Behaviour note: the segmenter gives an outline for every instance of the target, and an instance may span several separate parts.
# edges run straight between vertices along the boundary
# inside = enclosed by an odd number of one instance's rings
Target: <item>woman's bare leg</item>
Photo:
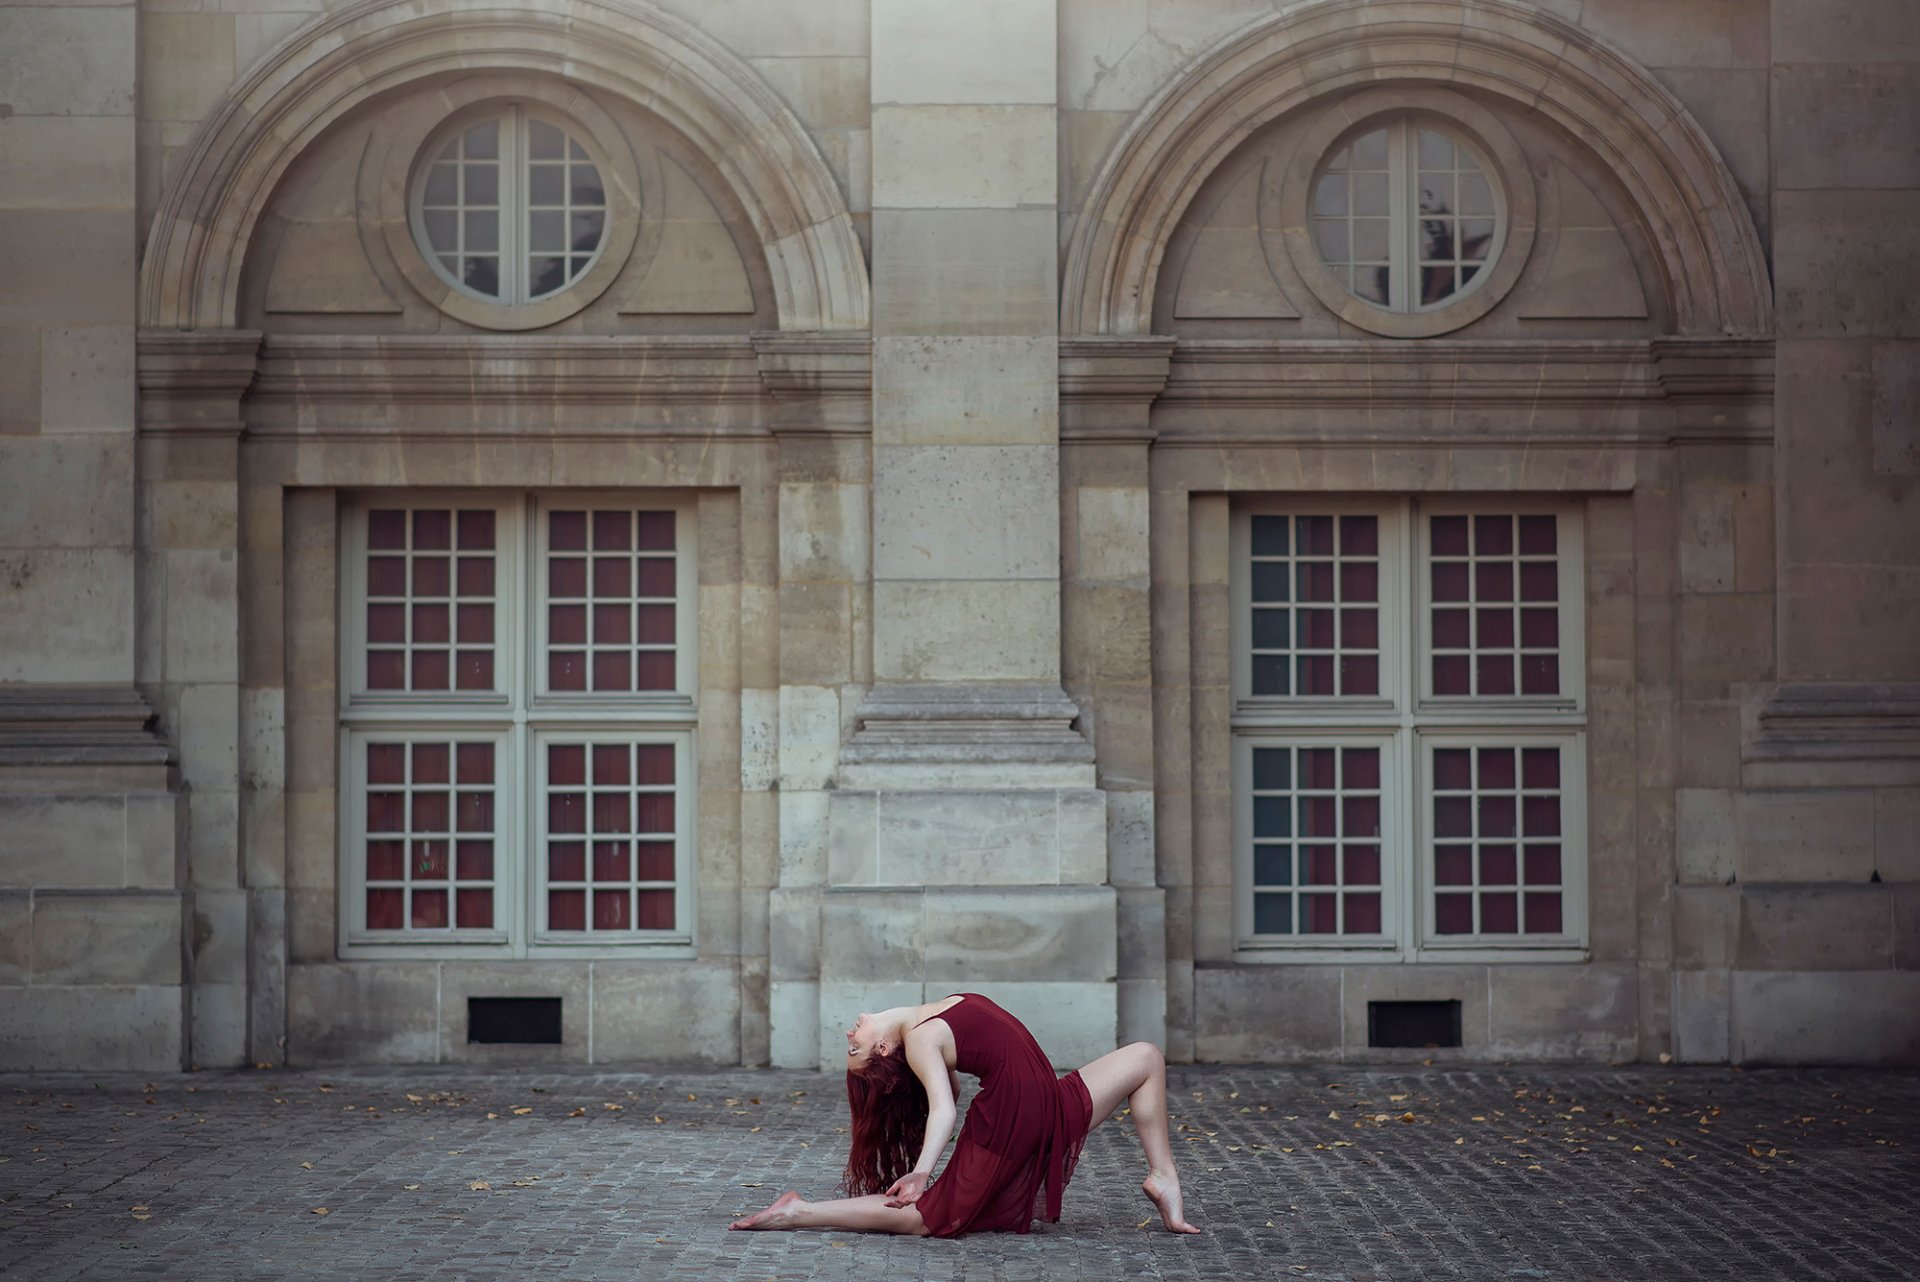
[[[928,1230],[915,1206],[891,1207],[885,1194],[808,1203],[796,1191],[788,1190],[764,1210],[733,1223],[730,1227],[739,1230],[841,1229],[925,1236]]]
[[[1168,1232],[1195,1233],[1200,1231],[1184,1219],[1181,1191],[1170,1145],[1164,1057],[1158,1047],[1143,1041],[1120,1048],[1078,1070],[1092,1098],[1092,1128],[1110,1116],[1123,1100],[1127,1102],[1150,1170],[1142,1190],[1158,1209]]]

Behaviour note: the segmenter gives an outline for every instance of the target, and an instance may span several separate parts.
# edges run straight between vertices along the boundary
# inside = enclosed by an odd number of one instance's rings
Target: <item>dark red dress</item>
[[[1077,1070],[1057,1079],[1047,1058],[1025,1026],[987,997],[963,993],[960,1001],[936,1017],[946,1021],[954,1035],[956,1068],[980,1079],[980,1089],[969,1105],[963,1128],[946,1165],[916,1205],[931,1235],[945,1237],[983,1231],[1027,1233],[1036,1214],[1057,1222],[1063,1192],[1091,1122],[1092,1100]]]

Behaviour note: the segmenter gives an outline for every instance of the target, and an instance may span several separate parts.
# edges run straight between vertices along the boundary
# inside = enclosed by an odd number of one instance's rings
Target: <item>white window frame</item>
[[[539,947],[575,957],[605,952],[609,947],[623,944],[692,945],[693,938],[691,878],[693,871],[691,840],[695,815],[692,790],[678,781],[691,779],[694,770],[693,737],[691,732],[664,730],[638,723],[625,727],[546,726],[536,729],[530,740],[533,788],[530,798],[529,849],[533,855],[531,938]],[[624,932],[554,932],[547,927],[548,839],[542,811],[547,798],[548,745],[555,743],[672,745],[675,755],[675,930],[662,932],[634,929]],[[590,807],[582,837],[590,883],[593,843]],[[591,780],[591,763],[589,759],[586,776]]]
[[[691,551],[697,517],[692,507],[682,504],[642,504],[610,493],[590,493],[582,495],[550,494],[537,498],[531,518],[534,523],[529,606],[532,611],[532,659],[526,668],[531,701],[543,708],[597,715],[596,706],[693,716],[698,667],[697,634],[694,604],[697,593],[697,567]],[[588,585],[591,589],[591,516],[596,507],[633,510],[646,506],[675,507],[675,571],[676,575],[675,650],[675,688],[671,691],[632,691],[620,693],[550,690],[545,659],[548,637],[547,614],[551,512],[579,509],[587,511],[589,550],[580,554],[589,561]],[[618,717],[627,712],[608,710],[604,715]]]
[[[610,189],[612,173],[591,131],[542,106],[518,100],[463,113],[433,134],[408,185],[407,218],[419,254],[434,276],[468,299],[497,307],[524,307],[563,295],[591,273],[609,244],[615,208]],[[490,120],[497,122],[499,130],[497,207],[500,213],[498,257],[502,290],[497,296],[480,293],[445,268],[425,228],[425,190],[432,169],[449,144],[475,126]],[[529,294],[525,277],[533,256],[527,248],[531,238],[529,177],[531,124],[535,119],[560,131],[566,142],[579,144],[602,179],[603,219],[600,240],[585,265],[553,291],[537,296]],[[466,205],[455,206],[457,219],[465,217]],[[564,259],[575,256],[563,250]]]
[[[1418,772],[1413,871],[1417,906],[1413,959],[1435,961],[1548,960],[1585,960],[1588,938],[1586,770],[1584,733],[1577,729],[1490,731],[1428,728],[1417,733],[1414,753]],[[1429,826],[1433,796],[1431,753],[1435,747],[1547,747],[1561,748],[1561,789],[1562,933],[1558,936],[1439,935],[1435,927],[1434,887],[1428,879],[1435,842]],[[1516,852],[1522,851],[1524,843],[1516,837]]]
[[[1365,305],[1398,315],[1425,315],[1453,307],[1485,286],[1506,247],[1509,222],[1508,203],[1498,169],[1491,162],[1483,146],[1441,115],[1411,110],[1384,120],[1376,118],[1343,135],[1316,165],[1308,191],[1309,203],[1330,160],[1363,136],[1383,129],[1387,130],[1389,222],[1388,260],[1390,301],[1384,306],[1363,298],[1343,284],[1342,288]],[[1414,283],[1420,268],[1419,216],[1412,188],[1419,170],[1418,135],[1423,127],[1448,139],[1454,146],[1475,156],[1492,193],[1494,236],[1472,282],[1439,301],[1428,304],[1414,299]],[[1455,210],[1453,218],[1467,217]],[[1313,250],[1319,255],[1317,238]],[[1329,275],[1336,269],[1327,264]]]
[[[1339,500],[1269,498],[1236,505],[1230,522],[1233,716],[1231,716],[1235,962],[1587,961],[1584,593],[1586,576],[1583,514],[1577,502],[1445,496]],[[1435,942],[1431,918],[1428,746],[1438,742],[1494,746],[1507,741],[1564,744],[1562,800],[1563,934],[1555,938]],[[1328,943],[1328,937],[1262,936],[1252,933],[1252,748],[1375,741],[1389,745],[1382,758],[1383,924],[1394,936],[1386,942]],[[1560,695],[1429,698],[1428,517],[1455,515],[1555,515],[1559,565]],[[1338,515],[1371,513],[1380,517],[1381,698],[1249,694],[1251,641],[1251,520],[1256,515]]]
[[[336,715],[338,753],[336,946],[342,960],[692,957],[697,946],[697,672],[697,525],[694,499],[685,493],[654,491],[554,491],[535,494],[486,491],[405,490],[343,494],[339,510],[340,694]],[[583,742],[593,737],[673,743],[676,749],[676,928],[586,939],[536,930],[545,854],[536,804],[544,805],[544,766],[533,746],[553,736]],[[495,799],[495,929],[486,931],[452,929],[430,939],[365,929],[365,745],[369,740],[455,737],[497,739]],[[553,508],[672,510],[676,515],[676,692],[541,695],[534,670],[544,668],[544,559],[546,512]],[[366,511],[382,508],[464,508],[496,511],[495,692],[433,694],[365,689]]]

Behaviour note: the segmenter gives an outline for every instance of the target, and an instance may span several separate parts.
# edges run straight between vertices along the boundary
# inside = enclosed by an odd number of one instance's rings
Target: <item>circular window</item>
[[[516,105],[463,125],[430,150],[433,159],[421,167],[412,201],[414,232],[420,250],[441,277],[470,296],[508,305],[531,303],[563,291],[587,273],[605,241],[608,204],[602,172],[578,137],[559,124]]]
[[[1378,307],[1405,314],[1447,306],[1476,285],[1500,254],[1499,195],[1487,168],[1469,145],[1430,123],[1403,119],[1353,135],[1327,161],[1314,180],[1311,200],[1313,240],[1322,262],[1354,296]]]
[[[1280,183],[1270,188],[1271,218],[1285,244],[1286,257],[1307,289],[1344,322],[1387,338],[1422,338],[1450,332],[1479,319],[1505,299],[1520,276],[1536,234],[1536,197],[1528,161],[1510,132],[1494,114],[1462,94],[1427,86],[1364,89],[1346,97],[1306,129]]]

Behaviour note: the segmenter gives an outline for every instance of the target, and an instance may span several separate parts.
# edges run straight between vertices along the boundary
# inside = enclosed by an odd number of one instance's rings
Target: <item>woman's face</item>
[[[862,1071],[873,1055],[885,1055],[890,1048],[883,1034],[883,1030],[874,1016],[868,1013],[861,1013],[847,1033],[847,1066],[850,1071]]]

